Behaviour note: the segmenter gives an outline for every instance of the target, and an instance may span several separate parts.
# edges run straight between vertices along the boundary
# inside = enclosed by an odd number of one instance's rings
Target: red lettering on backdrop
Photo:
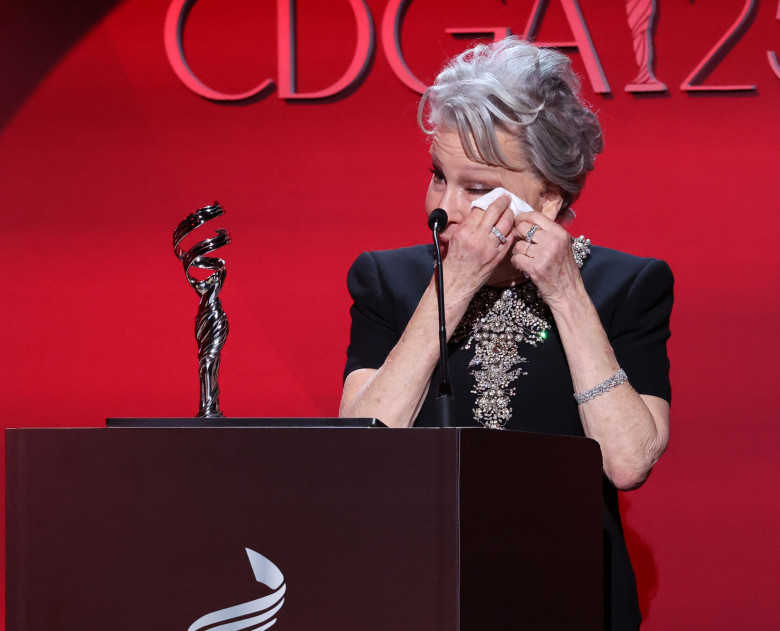
[[[714,47],[699,63],[681,85],[681,90],[686,91],[750,91],[755,90],[755,85],[702,85],[701,82],[710,74],[736,43],[746,30],[749,24],[749,20],[757,4],[755,0],[747,0],[740,15]]]
[[[277,28],[279,97],[286,99],[321,99],[335,96],[353,86],[367,71],[375,40],[373,22],[370,11],[364,0],[348,0],[355,16],[357,24],[357,42],[354,56],[345,74],[336,82],[330,86],[315,92],[303,93],[296,92],[296,49],[295,0],[277,0]]]
[[[767,51],[767,55],[770,67],[776,76],[780,79],[780,64],[778,60],[777,54],[773,51]]]
[[[398,78],[408,87],[421,95],[427,88],[410,70],[406,63],[401,50],[400,35],[402,21],[410,0],[390,0],[383,15],[381,30],[381,36],[384,50],[391,68]]]
[[[300,93],[296,91],[296,39],[295,16],[296,0],[277,0],[278,63],[280,98],[315,100],[336,96],[354,86],[368,70],[375,42],[373,18],[365,0],[348,0],[356,19],[357,39],[354,56],[344,75],[333,84],[316,92]],[[188,65],[183,47],[183,34],[187,16],[197,0],[172,0],[165,18],[164,39],[166,54],[174,72],[187,88],[205,98],[217,101],[237,101],[264,95],[273,89],[274,80],[269,78],[250,90],[239,93],[224,93],[209,87],[199,80]],[[625,0],[628,26],[631,30],[638,69],[638,77],[624,88],[629,92],[665,91],[667,87],[653,75],[653,24],[658,0]],[[755,85],[706,85],[702,84],[746,31],[758,4],[756,0],[746,0],[740,15],[680,86],[682,91],[755,91]],[[542,46],[579,50],[594,93],[609,93],[610,89],[577,0],[560,0],[567,21],[574,37],[573,41],[535,42]],[[393,72],[410,89],[422,94],[427,87],[409,69],[403,56],[400,40],[403,19],[411,0],[389,0],[382,17],[381,34],[383,48]],[[535,0],[523,37],[534,42],[550,0]],[[510,32],[508,27],[446,28],[451,35],[492,35],[494,40],[504,39]],[[768,49],[767,56],[771,70],[780,79],[780,63],[775,52]],[[776,17],[780,21],[780,1]]]
[[[778,59],[777,54],[773,51],[767,51],[767,55],[770,67],[776,76],[780,79],[780,63],[778,63]],[[780,2],[779,0],[777,10],[776,19],[780,20]]]
[[[582,56],[585,69],[595,93],[607,93],[611,91],[592,41],[577,0],[561,0],[567,22],[574,36],[574,41],[558,42],[545,42],[535,41],[548,4],[550,0],[536,0],[526,26],[524,37],[540,46],[560,48],[576,48]]]
[[[183,38],[184,26],[188,15],[196,0],[173,0],[167,12],[164,27],[164,43],[167,56],[174,72],[187,88],[207,99],[218,101],[238,101],[259,95],[265,91],[270,91],[274,83],[272,79],[267,79],[253,89],[242,93],[232,94],[217,91],[202,83],[195,75],[187,63],[183,47]]]

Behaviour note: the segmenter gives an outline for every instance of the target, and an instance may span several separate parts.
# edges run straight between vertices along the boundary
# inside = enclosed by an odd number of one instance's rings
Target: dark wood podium
[[[476,429],[290,428],[111,428],[103,429],[7,429],[7,631],[185,631],[204,615],[261,598],[273,591],[254,576],[245,548],[272,560],[284,576],[286,594],[273,631],[476,631],[512,629],[602,629],[602,543],[601,456],[596,442],[581,438]],[[228,629],[266,629],[265,625],[242,627],[240,621]]]

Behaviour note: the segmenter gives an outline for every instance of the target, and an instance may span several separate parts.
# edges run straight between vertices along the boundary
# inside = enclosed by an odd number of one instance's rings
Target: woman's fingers
[[[507,195],[502,195],[488,206],[480,215],[477,215],[481,224],[489,224],[494,225],[501,215],[509,208],[511,201],[510,197]],[[470,216],[472,216],[480,211],[477,207],[471,210]]]
[[[569,293],[574,285],[581,282],[581,277],[572,253],[570,235],[566,230],[540,213],[534,212],[518,217],[514,227],[516,241],[512,250],[511,261],[514,267],[528,276],[537,286],[542,296],[546,301],[557,300]]]
[[[493,225],[488,227],[487,230],[498,238],[501,245],[514,242],[514,235],[513,231],[514,223],[514,214],[508,207],[497,219]]]
[[[525,239],[529,231],[534,229],[534,234],[538,234],[542,231],[553,232],[551,233],[567,232],[557,223],[552,221],[539,211],[519,214],[515,221],[515,229],[518,240]]]
[[[517,216],[516,224],[527,224],[526,230],[533,225],[538,225],[541,229],[553,230],[557,228],[564,229],[558,223],[550,219],[540,211],[533,211],[531,212],[522,213]]]
[[[505,244],[513,242],[514,214],[510,208],[510,198],[502,195],[484,210],[478,207],[473,208],[458,227],[461,239],[472,241],[472,246],[479,249],[487,248],[486,253],[491,259],[495,253],[494,248],[504,249]]]
[[[567,264],[569,258],[572,258],[570,244],[570,236],[564,229],[549,231],[542,228],[535,224],[529,224],[527,231],[524,226],[520,228],[516,227],[516,241],[513,251],[513,256],[519,256],[528,258],[539,259],[538,263],[544,262],[546,265]],[[518,262],[522,264],[524,259],[520,258]]]
[[[455,227],[449,238],[446,265],[454,272],[448,275],[454,283],[465,286],[470,291],[476,291],[484,284],[499,263],[505,259],[515,242],[514,225],[514,214],[510,208],[510,200],[508,196],[502,196],[489,205],[487,210],[475,208]]]
[[[499,248],[504,245],[513,240],[514,214],[510,207],[511,200],[508,195],[503,195],[493,202],[484,211],[478,208],[473,208],[470,217],[477,221],[477,230],[483,234],[489,234],[497,240],[497,244]]]

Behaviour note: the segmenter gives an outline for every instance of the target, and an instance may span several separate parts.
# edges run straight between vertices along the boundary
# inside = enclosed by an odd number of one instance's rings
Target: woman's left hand
[[[570,234],[560,225],[538,211],[519,214],[515,220],[514,233],[517,239],[512,252],[511,261],[513,266],[532,280],[537,287],[543,300],[552,307],[584,289],[580,272],[572,253]],[[526,237],[532,228],[531,243],[527,242]]]
[[[550,307],[569,367],[575,392],[585,392],[617,372],[619,365],[595,307],[585,289],[581,274],[572,254],[571,237],[564,228],[539,211],[522,214],[515,218],[514,234],[517,239],[512,251],[511,262],[514,267],[527,274],[537,287],[542,298]],[[641,485],[666,447],[669,431],[669,404],[662,399],[652,396],[640,396],[629,384],[612,389],[578,407],[585,435],[599,442],[602,452],[605,473],[617,488],[627,490]],[[526,234],[537,225],[533,232],[530,245],[526,240]]]

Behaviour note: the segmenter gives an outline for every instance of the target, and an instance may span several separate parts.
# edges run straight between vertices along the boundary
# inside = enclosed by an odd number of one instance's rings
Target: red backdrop
[[[5,426],[101,426],[106,416],[188,416],[197,410],[198,387],[193,323],[197,302],[170,247],[172,230],[189,212],[218,198],[235,242],[222,251],[229,266],[222,302],[232,325],[221,372],[222,408],[231,416],[331,416],[337,413],[349,321],[345,274],[360,251],[413,244],[429,238],[422,209],[429,164],[424,138],[415,125],[417,95],[396,76],[382,31],[384,11],[399,1],[368,0],[376,31],[374,51],[363,80],[338,97],[312,102],[279,98],[276,3],[244,0],[202,0],[193,6],[183,35],[187,60],[200,81],[223,93],[248,91],[268,77],[277,83],[261,97],[230,104],[205,100],[188,89],[172,70],[162,36],[169,0],[107,0],[67,4],[49,0],[2,7],[0,47],[3,97],[0,106],[0,177],[6,263],[3,281],[3,421]],[[623,91],[638,73],[624,3],[578,3],[611,91],[598,93],[585,75],[585,97],[600,111],[607,145],[579,203],[573,230],[599,244],[669,260],[677,280],[670,349],[674,390],[672,444],[645,487],[622,498],[647,629],[776,629],[780,515],[777,499],[780,435],[774,387],[778,346],[778,163],[780,75],[767,51],[780,50],[780,8],[769,2],[659,2],[655,35],[656,74],[669,90],[645,95]],[[448,56],[470,45],[444,29],[505,27],[522,34],[534,4],[529,0],[462,1],[412,0],[402,12],[401,41],[407,67],[426,84]],[[345,74],[359,36],[349,1],[300,0],[297,4],[298,92],[324,90]],[[746,91],[686,91],[679,87],[746,10],[745,22],[715,58],[704,85],[755,85]],[[539,30],[539,41],[571,41],[574,30],[563,12],[574,3],[551,0]],[[586,75],[585,56],[570,50],[576,69]]]

